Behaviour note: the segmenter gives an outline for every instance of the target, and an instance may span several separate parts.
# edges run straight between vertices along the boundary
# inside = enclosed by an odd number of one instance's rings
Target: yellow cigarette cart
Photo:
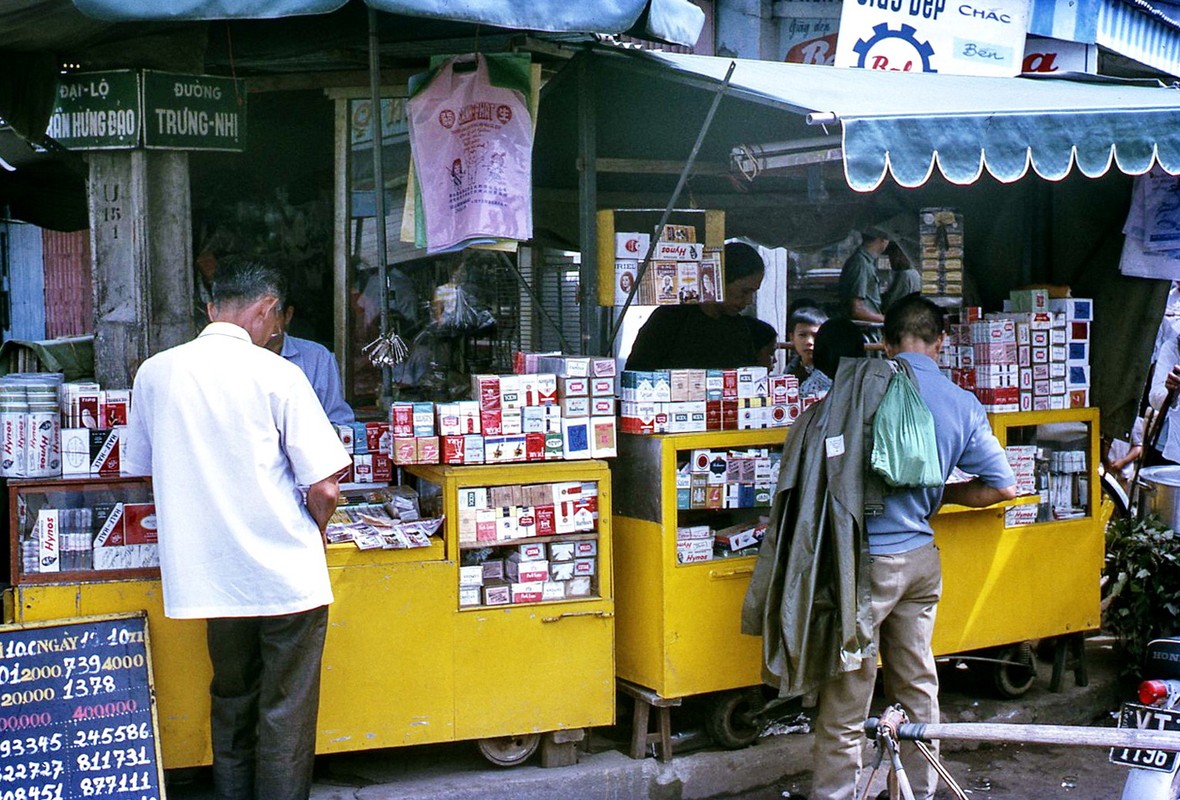
[[[677,527],[707,523],[710,512],[677,510],[676,473],[698,449],[733,450],[782,445],[785,429],[620,437],[620,455],[614,468],[616,513],[614,523],[617,593],[617,676],[624,682],[646,688],[659,701],[720,692],[706,723],[715,739],[732,748],[752,742],[758,732],[748,713],[760,699],[747,691],[761,683],[761,641],[740,633],[740,612],[756,557],[750,556],[684,564],[677,561]],[[947,506],[935,517],[934,526],[943,561],[944,590],[934,637],[935,655],[955,654],[1096,629],[1099,625],[1099,579],[1103,563],[1104,533],[1097,512],[1098,413],[1095,408],[991,415],[992,428],[1004,446],[1025,446],[1040,453],[1042,496],[1022,497],[1007,505],[978,509]],[[1031,684],[1032,671],[1008,663],[997,668],[997,687],[1017,695]],[[764,509],[741,509],[749,513],[769,513]]]
[[[533,753],[544,739],[548,763],[558,764],[569,754],[582,729],[614,722],[613,591],[611,580],[611,514],[609,469],[602,461],[464,467],[417,466],[412,472],[437,487],[447,523],[428,549],[359,551],[353,544],[330,545],[327,558],[334,595],[324,656],[317,753],[327,753],[473,739],[490,761],[515,764]],[[201,622],[165,619],[157,570],[149,568],[48,573],[24,571],[21,540],[43,509],[91,509],[105,504],[150,502],[150,484],[146,479],[12,481],[9,486],[12,586],[4,594],[3,621],[22,623],[145,609],[149,620],[163,760],[167,769],[210,764],[208,687],[211,676]],[[596,543],[596,573],[590,596],[499,606],[459,607],[460,560],[457,499],[460,488],[575,482],[597,490],[598,519],[593,529],[567,538]],[[526,682],[504,682],[504,674],[531,676]]]

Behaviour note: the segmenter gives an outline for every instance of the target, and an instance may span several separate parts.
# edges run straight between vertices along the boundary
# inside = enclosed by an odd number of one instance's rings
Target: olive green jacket
[[[793,424],[785,446],[770,521],[743,606],[742,632],[763,637],[763,676],[766,683],[776,686],[782,698],[809,693],[840,673],[857,669],[864,658],[875,658],[865,516],[882,512],[885,483],[869,468],[873,416],[894,373],[889,360],[879,359],[842,359],[833,387],[825,400],[809,409]],[[912,369],[901,359],[896,362],[913,378]]]

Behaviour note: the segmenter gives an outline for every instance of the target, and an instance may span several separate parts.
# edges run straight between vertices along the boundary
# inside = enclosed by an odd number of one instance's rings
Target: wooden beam
[[[356,88],[361,92],[368,92],[369,74],[367,70],[351,70],[349,71],[294,73],[257,76],[252,76],[246,79],[248,93],[256,93],[278,91]],[[389,69],[381,71],[381,82],[382,86],[391,88],[391,96],[404,96],[409,77],[422,70]]]

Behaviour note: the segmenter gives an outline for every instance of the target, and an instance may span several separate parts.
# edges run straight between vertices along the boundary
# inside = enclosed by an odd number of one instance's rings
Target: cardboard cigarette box
[[[559,542],[552,542],[548,548],[548,557],[551,564],[558,562],[571,561],[575,558],[575,542]]]
[[[550,561],[550,575],[549,579],[553,581],[568,581],[574,578],[574,561],[572,559],[564,561]]]
[[[90,474],[105,475],[118,475],[120,471],[120,457],[119,441],[121,428],[97,429],[90,430]]]
[[[441,463],[453,465],[458,465],[466,463],[466,437],[461,435],[444,435],[440,437],[441,443]]]
[[[550,601],[563,600],[566,596],[566,584],[558,581],[548,580],[543,585],[542,601]]]
[[[499,584],[483,587],[483,601],[485,605],[504,605],[509,604],[512,600],[511,590],[508,584]]]
[[[484,462],[484,436],[477,434],[471,434],[463,437],[465,441],[464,464],[480,464]]]
[[[544,580],[539,581],[511,583],[511,602],[515,604],[520,603],[528,603],[541,602],[543,598],[544,584]]]
[[[636,260],[645,258],[650,246],[651,234],[634,232],[615,232],[615,259],[623,259]]]
[[[434,404],[431,402],[417,402],[413,404],[414,437],[426,437],[436,435],[435,428],[435,419]]]
[[[617,425],[615,417],[611,416],[601,417],[590,417],[591,447],[591,457],[596,458],[612,458],[617,456]]]
[[[395,437],[393,441],[393,463],[403,465],[416,463],[417,455],[417,441],[414,437],[404,438],[399,438]]]
[[[416,463],[423,464],[436,464],[440,462],[441,453],[440,448],[439,437],[431,436],[429,437],[418,437],[416,440]]]
[[[413,410],[413,403],[405,402],[392,403],[390,411],[392,429],[395,438],[405,438],[413,436],[414,423]]]
[[[63,428],[60,433],[61,437],[61,453],[62,473],[63,477],[86,477],[90,475],[91,464],[90,445],[90,429],[84,428]]]
[[[498,375],[472,375],[472,396],[479,404],[481,411],[500,410],[500,380]]]
[[[575,576],[568,581],[566,587],[566,597],[588,597],[592,595],[592,579],[589,577],[579,577]]]
[[[606,357],[590,358],[589,377],[617,377],[617,365],[615,359]]]
[[[481,604],[481,596],[484,588],[478,585],[465,586],[460,584],[459,591],[459,605],[462,607],[477,606]]]
[[[471,566],[462,566],[459,568],[460,574],[460,587],[482,586],[484,581],[482,565],[475,565]]]

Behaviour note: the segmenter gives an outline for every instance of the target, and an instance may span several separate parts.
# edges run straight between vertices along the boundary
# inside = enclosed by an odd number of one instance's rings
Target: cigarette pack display
[[[587,597],[591,595],[593,590],[592,578],[588,577],[579,577],[575,576],[568,581],[566,585],[566,597]]]
[[[562,419],[562,431],[564,455],[567,460],[582,459],[587,459],[591,457],[591,446],[589,418],[575,419]]]
[[[587,396],[571,396],[560,399],[560,405],[563,418],[568,419],[583,417],[588,417],[590,413],[591,398]]]
[[[495,585],[485,585],[483,588],[483,605],[506,605],[512,602],[512,595],[510,586],[507,584],[499,584]]]
[[[483,587],[476,585],[466,586],[462,585],[459,588],[459,603],[460,607],[477,606],[481,604],[481,596],[483,592]]]
[[[90,430],[85,428],[63,428],[60,433],[61,437],[61,464],[63,477],[85,477],[91,475],[90,436]]]
[[[597,546],[597,541],[592,539],[573,541],[575,558],[593,557],[597,555],[598,551]]]
[[[544,584],[544,578],[540,581],[522,582],[511,583],[511,600],[512,604],[541,602],[543,598]]]
[[[636,260],[645,258],[651,244],[651,234],[634,232],[616,232],[615,237],[615,258]]]
[[[615,261],[614,306],[625,306],[628,297],[632,291],[638,277],[639,261],[632,259],[619,259]]]
[[[547,602],[549,601],[564,600],[566,597],[566,584],[562,582],[549,580],[543,584],[542,600]]]
[[[572,559],[564,561],[550,561],[549,565],[550,571],[550,575],[549,579],[553,581],[568,581],[574,578],[574,561]]]
[[[483,569],[482,565],[476,565],[472,566],[460,566],[459,584],[461,589],[465,587],[475,587],[482,586],[484,582]]]
[[[489,559],[485,561],[480,565],[482,570],[483,582],[486,584],[505,580],[505,564],[504,559]]]
[[[121,428],[111,428],[109,429],[91,429],[90,434],[90,454],[91,458],[90,469],[91,474],[100,475],[118,475],[120,471],[120,454],[119,443]]]
[[[617,427],[616,420],[613,416],[601,417],[596,416],[590,418],[591,437],[591,454],[593,458],[612,458],[617,456]]]

